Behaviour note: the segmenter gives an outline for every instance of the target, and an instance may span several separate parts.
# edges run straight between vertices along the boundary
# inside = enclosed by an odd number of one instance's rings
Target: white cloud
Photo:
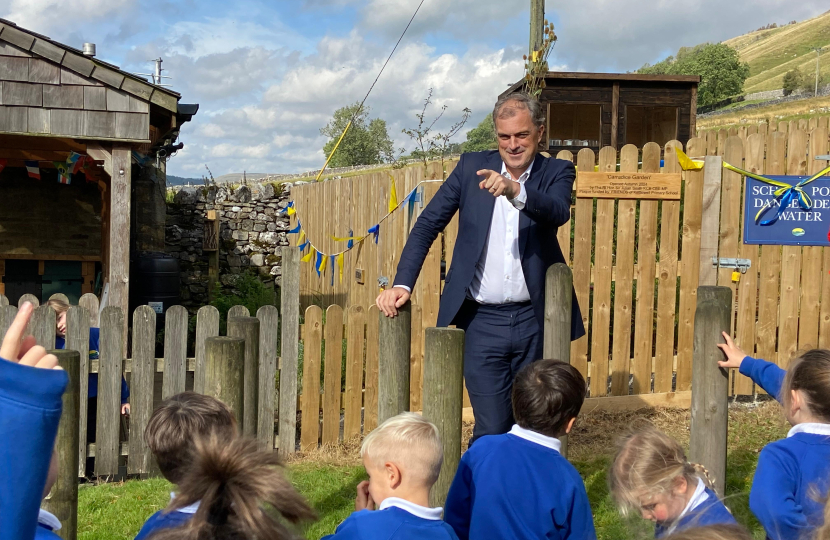
[[[7,0],[0,3],[0,12],[4,13],[3,17],[8,19],[22,27],[33,30],[39,33],[47,34],[51,31],[59,29],[65,32],[67,28],[73,28],[79,25],[87,25],[113,17],[122,15],[137,4],[137,0]]]

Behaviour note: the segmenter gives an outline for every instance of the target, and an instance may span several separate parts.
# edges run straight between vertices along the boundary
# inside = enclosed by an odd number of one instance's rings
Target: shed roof
[[[698,75],[660,75],[629,73],[604,73],[582,72],[566,72],[550,71],[546,74],[545,79],[566,80],[609,81],[620,81],[643,82],[664,83],[675,84],[673,83],[699,84],[701,79]],[[516,91],[524,84],[524,80],[520,80],[508,88],[500,97]]]
[[[93,57],[86,56],[79,50],[18,26],[14,22],[0,18],[0,40],[5,41],[25,51],[53,62],[84,77],[96,79],[106,86],[120,90],[137,98],[150,102],[174,113],[177,113],[177,104],[182,95],[169,89],[150,83],[142,77],[122,70],[118,67]]]

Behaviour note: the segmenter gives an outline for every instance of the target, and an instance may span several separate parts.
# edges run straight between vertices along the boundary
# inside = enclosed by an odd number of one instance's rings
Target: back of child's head
[[[160,471],[167,480],[175,484],[179,483],[185,467],[191,460],[195,442],[199,439],[213,434],[223,440],[229,440],[237,436],[237,426],[233,414],[225,404],[212,397],[192,392],[183,392],[164,400],[151,416],[145,431],[145,439],[158,464]]]
[[[68,311],[70,306],[62,300],[53,298],[47,301],[46,305],[53,308],[58,315],[59,315]]]
[[[361,447],[361,457],[381,468],[387,463],[391,462],[407,472],[410,478],[428,487],[433,485],[438,478],[443,461],[443,449],[437,427],[418,414],[406,412],[388,419],[366,436]]]
[[[587,387],[585,380],[579,371],[568,363],[550,359],[544,359],[532,363],[522,368],[515,377],[512,392],[512,404],[514,419],[520,427],[552,437],[558,437],[565,434],[569,422],[577,417],[586,397]]]
[[[690,528],[673,534],[667,537],[666,540],[752,540],[752,537],[746,529],[738,525],[732,524],[720,524],[707,526]]]
[[[640,509],[642,499],[665,493],[670,492],[679,478],[685,478],[688,484],[694,486],[699,478],[710,488],[712,483],[705,468],[701,465],[689,463],[684,450],[678,442],[650,425],[645,425],[636,429],[621,439],[609,473],[609,491],[624,515],[631,509]]]
[[[195,439],[192,460],[183,471],[176,496],[165,511],[174,511],[199,502],[199,507],[191,520],[183,527],[159,530],[150,540],[280,540],[298,537],[288,525],[316,519],[314,511],[284,476],[281,460],[276,453],[258,449],[256,441],[238,437],[230,440],[221,438],[214,433],[207,437]]]
[[[811,349],[793,360],[788,368],[781,391],[781,398],[788,409],[791,398],[791,391],[801,391],[807,402],[806,404],[812,414],[822,420],[830,423],[830,350],[824,349]]]

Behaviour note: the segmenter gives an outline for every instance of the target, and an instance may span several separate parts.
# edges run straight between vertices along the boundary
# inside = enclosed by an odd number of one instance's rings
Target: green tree
[[[791,94],[803,85],[803,76],[798,68],[794,68],[786,73],[783,78],[783,87],[784,95],[787,96]]]
[[[492,113],[489,113],[478,125],[467,133],[466,141],[463,145],[463,152],[473,152],[490,150],[498,148]]]
[[[744,83],[749,75],[749,67],[747,63],[741,61],[736,50],[722,43],[715,44],[707,43],[690,48],[681,48],[675,57],[671,56],[653,66],[646,64],[637,72],[647,74],[690,75],[697,75],[701,77],[701,82],[698,88],[698,107],[711,105],[725,99],[742,93]]]
[[[393,161],[393,144],[388,134],[386,122],[381,119],[368,119],[370,108],[365,106],[360,110],[359,102],[336,110],[332,118],[326,126],[320,129],[320,133],[329,139],[323,148],[325,155],[329,155],[351,119],[352,124],[329,163],[329,167],[342,167],[358,165],[367,165]]]

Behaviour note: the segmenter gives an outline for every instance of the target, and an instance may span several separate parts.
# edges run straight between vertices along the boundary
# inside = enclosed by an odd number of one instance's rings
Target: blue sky
[[[162,57],[173,89],[181,93],[183,102],[200,104],[200,111],[181,133],[186,148],[168,162],[169,174],[199,178],[208,164],[215,176],[231,172],[283,173],[318,169],[324,161],[320,131],[336,109],[361,99],[420,0],[301,0],[287,1],[221,0],[0,0],[0,15],[24,27],[79,48],[84,41],[97,43],[98,57],[134,73],[151,71],[151,58]],[[422,101],[431,87],[437,107],[447,104],[446,125],[458,119],[466,106],[474,111],[467,128],[474,127],[491,109],[496,95],[522,75],[522,56],[527,48],[529,19],[528,0],[427,0],[369,100],[370,116],[384,118],[397,147],[413,148],[400,129],[414,126]],[[827,9],[826,0],[703,0],[681,3],[664,0],[558,0],[546,8],[560,38],[550,62],[554,69],[581,71],[627,71],[658,60],[684,46],[726,39],[769,23],[810,18]]]

